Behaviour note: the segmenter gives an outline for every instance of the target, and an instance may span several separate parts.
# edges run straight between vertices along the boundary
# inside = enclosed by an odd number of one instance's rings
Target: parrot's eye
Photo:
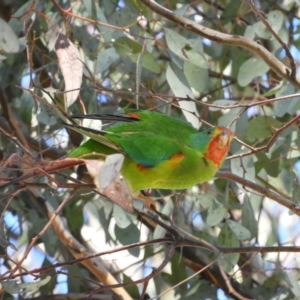
[[[211,128],[207,131],[207,135],[211,135],[213,130],[213,128]]]

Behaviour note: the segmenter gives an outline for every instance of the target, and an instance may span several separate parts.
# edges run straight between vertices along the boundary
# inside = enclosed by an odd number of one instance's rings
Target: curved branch
[[[158,4],[153,0],[140,0],[153,11],[169,20],[174,22],[182,26],[188,30],[206,38],[217,43],[234,46],[245,48],[258,56],[264,60],[272,70],[287,80],[291,83],[298,88],[300,88],[300,78],[292,78],[290,69],[280,61],[270,52],[265,48],[254,41],[249,39],[242,36],[226,34],[203,26],[184,17],[177,15],[173,12],[162,6]]]
[[[300,216],[300,206],[296,203],[292,202],[291,200],[276,193],[253,182],[238,176],[230,172],[219,171],[218,173],[217,171],[216,177],[221,178],[225,178],[241,184],[246,187],[251,189],[259,193],[264,196],[276,201],[278,203],[284,206],[289,209],[294,213],[299,216]]]

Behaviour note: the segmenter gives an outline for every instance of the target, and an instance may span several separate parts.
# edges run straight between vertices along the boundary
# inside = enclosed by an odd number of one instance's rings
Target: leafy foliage
[[[146,299],[146,294],[161,299],[224,299],[224,294],[231,299],[294,299],[299,297],[299,218],[300,146],[299,142],[300,80],[297,75],[299,60],[299,1],[187,1],[111,0],[63,2],[65,1],[0,1],[0,92],[1,114],[0,120],[1,174],[1,277],[3,299],[12,299],[12,293],[26,298],[42,299],[55,293],[73,294],[89,293],[91,300],[97,292],[118,299]],[[128,195],[125,182],[119,179],[114,186],[101,191],[90,176],[104,175],[114,177],[93,160],[86,171],[83,159],[67,159],[66,155],[83,141],[82,136],[65,129],[62,122],[72,122],[68,115],[87,113],[113,113],[124,107],[156,110],[190,122],[196,128],[202,130],[211,125],[229,126],[236,134],[229,157],[214,180],[181,192],[167,191],[152,191],[151,197],[157,199],[157,212],[149,212],[143,206],[143,202]],[[98,129],[107,124],[91,123],[83,125]],[[93,159],[104,159],[99,153]]]

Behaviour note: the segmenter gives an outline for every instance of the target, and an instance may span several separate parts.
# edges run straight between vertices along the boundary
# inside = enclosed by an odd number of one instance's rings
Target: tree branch
[[[242,36],[226,34],[214,30],[203,26],[184,17],[175,14],[175,13],[160,5],[153,0],[140,0],[153,11],[169,20],[174,22],[182,26],[188,30],[208,39],[217,43],[244,48],[250,51],[258,56],[264,60],[272,70],[298,88],[300,88],[300,78],[293,78],[291,75],[292,71],[285,65],[280,61],[270,52],[265,48],[254,41],[249,39]]]

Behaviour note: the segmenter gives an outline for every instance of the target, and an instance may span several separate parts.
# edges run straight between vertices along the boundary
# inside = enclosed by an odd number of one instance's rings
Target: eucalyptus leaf
[[[116,221],[117,226],[123,229],[129,227],[132,222],[131,218],[127,215],[129,214],[123,210],[119,205],[115,204],[114,203],[113,210],[113,215]]]
[[[81,56],[79,51],[75,45],[64,35],[61,33],[59,33],[56,40],[55,45],[55,51],[57,55],[60,68],[61,69],[65,84],[65,91],[64,95],[65,103],[67,107],[71,106],[76,100],[79,94],[82,81],[83,71],[83,64],[81,60]]]
[[[253,156],[244,156],[240,158],[235,158],[231,160],[230,159],[230,164],[232,173],[237,175],[248,180],[253,181],[254,181],[255,177],[254,159]],[[240,152],[241,153],[243,153],[244,150]],[[238,185],[241,187],[242,187],[239,183]]]
[[[155,73],[159,73],[160,71],[160,67],[158,63],[156,62],[154,58],[147,50],[143,49],[143,46],[137,42],[130,39],[126,37],[121,37],[114,42],[114,46],[117,53],[121,56],[125,57],[129,57],[132,61],[136,63],[141,53],[143,52],[142,61],[142,66],[147,69]]]
[[[218,246],[227,247],[238,247],[240,244],[238,239],[236,235],[231,229],[227,222],[222,226],[222,227],[218,237],[217,242]],[[225,271],[226,272],[230,272],[238,261],[239,257],[239,253],[233,253],[229,254],[224,254],[222,258],[219,260],[221,260],[221,264]]]
[[[1,218],[0,223],[0,246],[5,247],[6,247],[10,246],[13,250],[18,251],[14,244],[10,243],[7,236],[7,229],[6,224],[3,218],[2,220]]]
[[[204,55],[201,54],[194,50],[190,42],[184,37],[173,30],[168,28],[165,28],[166,41],[169,48],[172,51],[177,55],[184,60],[188,61],[193,64],[194,64],[199,67],[203,68],[207,68],[208,66],[207,62],[204,56]]]
[[[124,228],[120,228],[117,224],[115,227],[115,234],[119,242],[123,245],[130,245],[134,243],[138,243],[140,239],[140,230],[138,229],[136,224],[131,223],[128,227]],[[133,256],[138,257],[140,254],[140,247],[137,246],[137,247],[129,249],[128,248],[128,252],[132,254]]]
[[[17,294],[21,291],[25,291],[27,292],[31,291],[35,291],[39,289],[39,287],[46,285],[51,279],[50,275],[38,281],[25,283],[17,283],[17,280],[3,281],[1,283],[5,291],[12,294]]]
[[[285,272],[285,278],[286,278],[289,285],[295,297],[300,297],[300,286],[298,280],[298,276],[295,275],[297,274],[290,272]]]
[[[250,141],[254,141],[258,139],[265,138],[270,138],[274,133],[276,129],[280,128],[283,124],[279,121],[274,118],[267,116],[261,116],[263,117],[258,117],[249,121],[246,133],[247,137]]]
[[[125,158],[123,154],[118,153],[106,156],[105,162],[101,168],[98,176],[99,184],[101,188],[106,189],[112,182],[117,176],[120,176],[120,171],[122,167]]]
[[[175,73],[171,66],[168,66],[166,73],[167,80],[175,96],[184,98],[188,96],[191,98],[193,97],[192,91],[189,89],[188,84],[182,77],[184,77],[183,73],[178,69],[177,68],[176,73]],[[183,107],[183,113],[186,117],[189,122],[197,129],[199,129],[201,124],[198,118],[190,113],[188,112],[197,112],[195,102],[189,101],[180,101],[179,104],[182,109]],[[180,76],[181,74],[181,78],[177,77]]]
[[[227,210],[221,205],[216,206],[218,207],[210,207],[208,210],[208,214],[206,220],[206,224],[209,226],[214,226],[220,223],[227,215]]]
[[[251,234],[251,237],[256,237],[258,233],[258,225],[257,221],[255,217],[254,211],[248,196],[245,193],[242,209],[242,225],[246,228],[248,229]]]
[[[173,213],[174,207],[174,205],[172,201],[170,200],[168,201],[167,201],[165,205],[164,205],[162,210],[161,213],[166,215],[169,216]],[[157,225],[154,230],[153,237],[155,239],[164,238],[166,233],[166,229],[158,225]]]
[[[118,60],[120,56],[117,54],[116,50],[112,47],[106,49],[101,52],[100,53],[97,58],[97,67],[96,71],[97,73],[99,72],[101,73],[105,71],[114,63]]]
[[[207,87],[208,79],[208,69],[199,67],[194,64],[190,63],[189,61],[185,61],[184,63],[184,67],[183,71],[186,78],[190,85],[190,87],[195,89],[196,91],[201,92],[205,91]]]
[[[287,113],[295,114],[294,113],[294,108],[296,104],[300,102],[300,97],[290,97],[292,98],[288,98],[278,101],[274,102],[274,106],[275,112],[278,117],[282,117]],[[276,92],[276,97],[280,97],[285,96],[292,95],[296,92],[295,88],[292,84],[286,83]]]
[[[240,67],[237,79],[240,86],[244,87],[248,85],[255,78],[261,76],[269,70],[270,68],[261,58],[257,57],[253,57],[244,62]]]
[[[239,240],[246,240],[250,239],[251,235],[250,231],[242,225],[232,220],[227,220],[227,223],[232,231],[234,232]]]
[[[19,51],[19,43],[18,38],[13,30],[7,22],[5,22],[1,17],[0,19],[0,50],[4,51],[6,53],[15,53]]]

